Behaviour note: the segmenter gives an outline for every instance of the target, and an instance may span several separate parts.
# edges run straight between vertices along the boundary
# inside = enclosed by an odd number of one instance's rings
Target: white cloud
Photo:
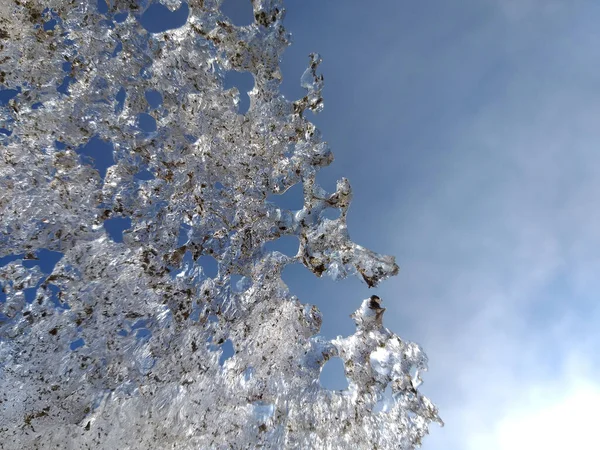
[[[567,373],[550,383],[536,386],[535,382],[522,393],[519,403],[509,409],[501,419],[494,426],[490,436],[474,434],[469,439],[469,448],[475,450],[485,448],[491,450],[529,450],[537,448],[547,450],[560,450],[572,448],[581,449],[591,449],[598,443],[597,432],[598,409],[600,404],[600,383],[592,378],[585,368],[578,362],[576,357],[571,357],[568,362]]]

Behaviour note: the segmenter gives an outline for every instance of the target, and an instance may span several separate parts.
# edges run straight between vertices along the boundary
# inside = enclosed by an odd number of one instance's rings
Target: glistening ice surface
[[[372,287],[398,271],[393,257],[376,254],[350,241],[345,223],[352,194],[348,180],[338,180],[336,193],[326,192],[315,182],[316,171],[332,162],[332,153],[303,113],[321,111],[323,79],[318,70],[320,56],[312,54],[301,82],[307,93],[293,103],[281,96],[279,60],[290,39],[282,26],[283,6],[278,0],[254,0],[254,24],[236,27],[221,13],[219,0],[162,0],[163,6],[132,0],[105,2],[70,0],[1,0],[0,5],[0,153],[0,283],[0,447],[5,448],[199,449],[214,448],[412,448],[419,444],[431,421],[439,421],[436,408],[416,390],[427,359],[417,344],[404,341],[382,326],[383,306],[377,297],[356,301],[356,334],[330,341],[317,336],[322,321],[318,309],[297,299],[280,279],[283,267],[301,262],[316,275],[338,279],[355,274]],[[345,391],[323,389],[318,381],[323,364],[333,356],[343,359],[349,386]],[[224,88],[224,75],[231,70],[254,75],[249,111],[240,115],[238,90]],[[266,200],[269,195],[281,194],[299,182],[304,186],[304,207],[298,211],[283,210]],[[299,237],[299,251],[292,257],[264,249],[266,243],[290,235]],[[165,30],[142,26],[156,11],[164,15]],[[188,14],[185,23],[169,24],[174,10]],[[325,218],[328,208],[341,212],[336,220]],[[217,262],[218,273],[207,273],[211,257]]]

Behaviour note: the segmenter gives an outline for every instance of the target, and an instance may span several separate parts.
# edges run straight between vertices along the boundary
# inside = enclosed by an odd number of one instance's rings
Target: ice
[[[317,307],[301,302],[280,278],[287,264],[302,263],[317,276],[345,277],[355,274],[372,288],[399,271],[393,257],[376,254],[351,241],[345,218],[353,195],[348,179],[339,180],[335,192],[327,192],[316,183],[316,172],[333,161],[332,152],[303,112],[323,109],[320,56],[312,53],[301,83],[308,93],[296,102],[281,96],[279,61],[290,40],[283,26],[284,8],[280,0],[254,0],[254,24],[235,27],[220,10],[219,0],[161,0],[163,11],[172,11],[166,29],[146,29],[149,8],[159,8],[149,1],[76,2],[57,0],[3,0],[0,4],[0,88],[17,93],[0,105],[0,257],[7,257],[0,271],[0,445],[4,448],[192,449],[207,448],[415,448],[433,421],[440,422],[435,406],[416,390],[427,361],[421,349],[383,327],[384,307],[376,296],[363,301],[354,316],[357,333],[330,341],[318,336],[322,319]],[[237,90],[224,87],[227,72],[249,72],[254,80],[247,112],[239,115]],[[337,392],[323,388],[318,381],[326,361],[341,357],[349,388]],[[302,209],[291,211],[266,200],[299,184],[304,189]],[[61,256],[49,274],[26,260],[42,251]],[[298,241],[298,251],[274,251],[266,244],[279,241]],[[94,142],[109,148],[108,162],[100,160]],[[393,398],[379,407],[387,388]]]

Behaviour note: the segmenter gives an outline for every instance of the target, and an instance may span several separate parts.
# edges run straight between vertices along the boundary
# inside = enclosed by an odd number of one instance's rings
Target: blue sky
[[[599,170],[600,64],[600,4],[592,1],[491,0],[342,2],[307,0],[287,3],[286,28],[292,32],[294,43],[285,54],[283,90],[287,97],[298,98],[302,93],[298,82],[309,52],[318,51],[323,57],[325,109],[315,120],[335,153],[336,162],[321,174],[320,181],[331,189],[337,177],[348,176],[356,193],[349,217],[350,236],[357,242],[378,251],[395,255],[402,271],[376,290],[387,304],[386,325],[402,337],[422,343],[431,360],[422,390],[438,404],[447,427],[434,427],[423,448],[445,450],[591,448],[594,444],[594,402],[600,399],[600,309],[598,305],[600,254]],[[370,292],[355,279],[339,283],[314,279],[301,268],[292,269],[285,280],[303,301],[316,303],[324,312],[323,334],[330,336],[352,332],[350,313]],[[241,2],[226,0],[226,8]]]
[[[591,448],[595,441],[595,405],[600,399],[600,308],[598,304],[600,257],[600,155],[600,80],[600,3],[590,0],[432,0],[425,2],[390,0],[372,2],[317,0],[288,0],[286,24],[294,39],[283,60],[283,93],[292,100],[305,95],[298,82],[312,51],[323,55],[325,110],[313,118],[336,155],[334,164],[320,173],[320,182],[331,191],[339,177],[349,177],[355,193],[349,216],[349,231],[354,241],[379,252],[395,255],[402,271],[373,292],[357,279],[336,282],[318,278],[301,266],[287,268],[283,278],[302,301],[317,304],[324,314],[323,335],[330,337],[355,331],[350,315],[369,294],[379,294],[387,306],[386,326],[404,338],[421,343],[430,357],[430,370],[421,389],[439,406],[446,428],[434,427],[423,448],[435,450],[497,450]],[[224,8],[238,25],[250,22],[252,15],[248,0],[225,0]],[[277,200],[299,210],[303,198],[298,186]],[[228,77],[227,82],[245,91],[252,87],[247,76]],[[286,242],[283,250],[290,250],[295,242]],[[327,377],[334,381],[339,375],[332,371]]]

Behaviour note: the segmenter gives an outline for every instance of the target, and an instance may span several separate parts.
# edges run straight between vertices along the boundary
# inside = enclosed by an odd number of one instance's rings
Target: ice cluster
[[[372,287],[398,271],[393,257],[376,254],[350,241],[345,220],[352,193],[348,180],[339,180],[335,193],[327,192],[316,183],[316,171],[332,162],[332,153],[304,111],[321,111],[323,78],[318,72],[319,56],[313,53],[301,82],[307,95],[293,102],[281,96],[279,61],[290,39],[282,25],[284,11],[281,0],[253,0],[254,23],[236,27],[220,10],[221,0],[161,0],[162,5],[142,0],[1,0],[0,9],[0,284],[0,448],[131,449],[354,448],[409,449],[419,445],[431,421],[440,421],[435,406],[417,390],[427,359],[418,345],[404,341],[381,325],[384,308],[376,295],[365,300],[354,315],[356,334],[330,341],[318,336],[322,318],[316,307],[300,302],[280,279],[283,267],[301,262],[317,276],[328,275],[336,279],[356,274]],[[324,389],[318,381],[322,367],[332,356],[343,359],[349,387],[341,392]],[[254,79],[248,112],[240,115],[238,90],[223,88],[227,71],[250,72]],[[144,27],[145,14],[156,8],[187,13],[187,20],[165,31]],[[299,183],[303,185],[304,205],[300,211],[285,210],[266,200]],[[298,237],[300,245],[295,257],[266,249],[265,244],[287,235]],[[204,260],[216,260],[218,274],[207,274]],[[106,233],[110,225],[123,228],[121,235]],[[328,209],[340,211],[335,221],[325,217]]]

